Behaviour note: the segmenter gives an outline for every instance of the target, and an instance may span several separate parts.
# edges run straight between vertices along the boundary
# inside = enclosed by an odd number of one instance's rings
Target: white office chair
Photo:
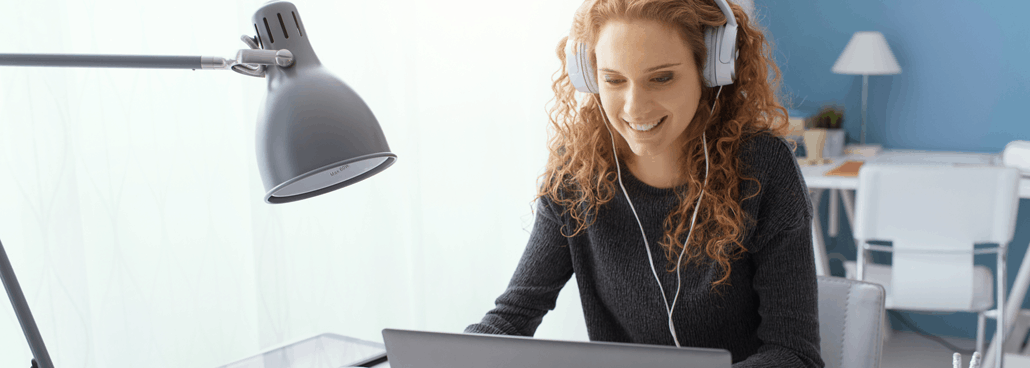
[[[885,299],[885,292],[882,285],[843,278],[819,276],[817,279],[819,299],[819,324],[821,356],[827,368],[879,368],[882,353],[882,333]]]
[[[1018,190],[1019,173],[1016,169],[992,166],[915,165],[879,165],[866,163],[860,170],[853,232],[858,249],[857,262],[845,262],[846,277],[882,284],[886,291],[886,309],[922,311],[969,311],[978,313],[977,350],[983,352],[985,313],[993,304],[992,282],[998,281],[997,305],[1003,310],[1006,274],[1005,261],[1007,246],[1013,236],[1019,197]],[[997,278],[993,277],[987,267],[973,265],[973,255],[997,252],[998,261]],[[868,250],[891,252],[893,265],[866,264]],[[890,241],[893,246],[873,245],[869,241]],[[974,245],[993,242],[998,247],[982,248]]]

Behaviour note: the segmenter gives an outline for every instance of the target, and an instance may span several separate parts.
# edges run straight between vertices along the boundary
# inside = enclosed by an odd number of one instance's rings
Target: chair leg
[[[985,330],[986,318],[984,312],[980,311],[982,312],[978,312],[978,316],[976,336],[976,351],[981,353],[982,356],[984,353]]]
[[[1005,317],[1005,312],[1006,278],[1007,274],[1006,263],[1007,257],[1006,248],[1000,247],[997,256],[997,264],[996,268],[998,273],[997,280],[997,309],[998,315],[997,319],[996,338],[998,342],[996,354],[996,363],[995,368],[1004,368],[1004,354],[1003,350],[1005,344],[1007,329],[1010,323]]]
[[[810,189],[809,192],[813,207],[812,230],[812,237],[814,252],[815,269],[818,276],[831,276],[826,247],[822,231],[819,214],[818,210],[823,189]]]
[[[888,317],[888,311],[885,309],[883,313],[882,324],[882,331],[883,331],[882,335],[883,344],[886,345],[890,341],[893,334],[893,330]]]
[[[838,204],[839,190],[835,189],[829,189],[828,227],[827,232],[829,237],[836,237],[839,232],[839,206]]]

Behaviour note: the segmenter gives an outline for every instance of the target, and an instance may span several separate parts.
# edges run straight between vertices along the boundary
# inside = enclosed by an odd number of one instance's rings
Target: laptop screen
[[[704,348],[679,348],[667,346],[622,343],[563,341],[511,336],[445,333],[388,329],[383,329],[383,335],[391,368],[550,368],[586,367],[593,368],[657,368],[678,367],[731,368],[731,355],[727,350]]]

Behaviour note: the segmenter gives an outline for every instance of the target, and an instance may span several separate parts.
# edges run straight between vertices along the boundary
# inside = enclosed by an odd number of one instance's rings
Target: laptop
[[[383,336],[391,368],[573,368],[578,367],[601,368],[657,368],[678,367],[731,368],[731,355],[727,350],[706,348],[679,348],[667,346],[621,343],[561,341],[512,336],[444,333],[391,329],[383,329]]]

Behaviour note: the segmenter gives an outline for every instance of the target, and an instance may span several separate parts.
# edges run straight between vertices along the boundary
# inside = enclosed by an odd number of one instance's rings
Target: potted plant
[[[841,129],[844,119],[844,111],[842,107],[835,105],[825,105],[816,114],[808,118],[806,125],[806,129],[826,129],[826,135],[822,157],[836,157],[843,156],[844,151],[845,135],[843,129]]]

